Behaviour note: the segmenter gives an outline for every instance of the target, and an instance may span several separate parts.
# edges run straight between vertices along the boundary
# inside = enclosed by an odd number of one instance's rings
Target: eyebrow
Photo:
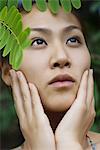
[[[43,27],[39,27],[37,28],[31,28],[30,27],[31,31],[35,31],[43,33],[50,34],[51,32],[51,30],[47,28]],[[71,31],[76,29],[81,31],[82,33],[82,29],[79,27],[74,25],[70,25],[72,26],[64,27],[63,30],[65,32],[71,32]]]

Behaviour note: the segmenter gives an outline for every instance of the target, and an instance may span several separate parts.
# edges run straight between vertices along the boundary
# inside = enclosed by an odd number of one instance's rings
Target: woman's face
[[[51,111],[64,111],[68,109],[72,104],[76,97],[76,96],[81,79],[82,75],[85,70],[90,68],[90,57],[84,38],[83,34],[81,30],[81,27],[76,17],[71,13],[65,14],[61,8],[59,12],[57,15],[53,15],[48,9],[44,12],[40,12],[36,7],[34,4],[32,11],[29,13],[23,13],[23,24],[26,29],[28,25],[31,29],[30,39],[32,40],[32,45],[24,51],[24,54],[22,63],[20,69],[24,74],[29,82],[34,83],[38,89],[41,100],[45,108]]]

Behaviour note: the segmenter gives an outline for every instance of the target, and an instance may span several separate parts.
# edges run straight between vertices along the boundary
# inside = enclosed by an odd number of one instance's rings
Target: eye
[[[74,37],[72,37],[68,39],[67,40],[66,44],[70,46],[76,47],[80,45],[81,44],[81,40],[80,37],[76,36]]]
[[[47,44],[45,40],[41,38],[37,38],[33,40],[31,44],[32,47],[35,48],[44,48]]]

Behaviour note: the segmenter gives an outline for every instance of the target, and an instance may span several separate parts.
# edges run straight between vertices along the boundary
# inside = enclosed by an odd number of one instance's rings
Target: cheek
[[[73,65],[77,67],[75,68],[78,69],[83,73],[85,70],[90,68],[91,61],[89,51],[87,50],[82,50],[84,51],[80,51],[76,54],[71,55],[73,56],[72,61],[73,59]]]
[[[20,69],[25,75],[28,81],[36,84],[41,81],[44,74],[44,72],[47,68],[47,57],[43,56],[43,52],[42,54],[37,52],[27,51],[24,53],[23,61],[21,65]]]

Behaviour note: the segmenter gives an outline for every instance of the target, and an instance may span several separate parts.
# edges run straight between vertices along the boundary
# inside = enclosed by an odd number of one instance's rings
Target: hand
[[[49,121],[45,113],[44,112],[40,99],[38,92],[36,88],[33,84],[27,82],[24,76],[21,71],[15,72],[14,70],[10,70],[11,80],[11,85],[13,93],[14,101],[15,106],[16,110],[19,120],[21,130],[23,135],[25,139],[25,141],[23,149],[26,150],[55,150],[55,146],[54,137],[52,130],[50,126]]]
[[[60,123],[59,124],[56,130],[55,135],[57,146],[57,150],[63,150],[67,148],[71,150],[73,149],[76,150],[80,149],[79,150],[83,149],[82,146],[84,141],[86,137],[86,135],[90,127],[93,122],[95,115],[94,105],[93,90],[93,83],[92,70],[91,72],[90,70],[88,75],[88,71],[85,71],[82,78],[78,92],[77,97],[71,107],[67,112]]]

